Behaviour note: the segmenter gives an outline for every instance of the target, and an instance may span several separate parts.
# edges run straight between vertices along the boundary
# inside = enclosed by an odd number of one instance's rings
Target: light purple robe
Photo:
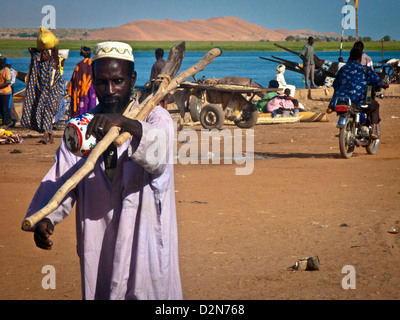
[[[47,217],[56,225],[69,214],[76,201],[77,249],[81,266],[83,299],[170,299],[175,300],[182,299],[182,293],[178,261],[178,249],[173,164],[173,143],[174,131],[171,118],[168,112],[158,105],[142,124],[143,134],[140,143],[131,138],[118,148],[118,160],[112,183],[105,174],[103,156],[99,158],[92,173],[86,176],[63,201],[59,208]],[[34,197],[27,213],[27,217],[37,211],[47,204],[59,187],[82,166],[85,160],[70,154],[63,141],[55,156],[55,163],[43,180]],[[165,153],[167,160],[153,157],[150,151],[158,151],[157,155]],[[155,135],[160,139],[157,145],[153,140]]]

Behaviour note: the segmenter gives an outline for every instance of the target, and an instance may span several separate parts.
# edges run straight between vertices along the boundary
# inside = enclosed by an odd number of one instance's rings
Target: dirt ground
[[[188,300],[249,300],[284,299],[357,300],[400,299],[400,234],[387,233],[390,227],[400,229],[400,98],[385,98],[381,100],[382,142],[376,155],[368,155],[364,148],[357,148],[351,160],[341,159],[339,153],[335,114],[328,115],[329,122],[258,125],[254,127],[254,171],[249,175],[236,175],[236,169],[245,166],[234,162],[230,164],[183,164],[178,161],[175,167],[175,183],[179,239],[180,266],[184,298]],[[79,264],[75,248],[74,218],[70,217],[57,227],[53,236],[54,246],[51,251],[44,251],[35,247],[32,233],[21,231],[21,224],[28,206],[40,181],[52,164],[55,151],[60,142],[62,131],[57,135],[55,144],[41,145],[38,135],[29,136],[22,129],[16,128],[12,132],[24,134],[25,143],[0,146],[1,177],[0,250],[0,300],[81,299]],[[299,258],[319,256],[320,271],[294,271],[290,269]],[[45,265],[54,265],[56,272],[56,289],[43,289],[41,284],[45,274],[41,272]],[[355,282],[346,281],[348,273],[341,270],[346,266],[354,266]],[[355,289],[344,289],[342,283],[355,284]],[[201,126],[185,127],[195,130],[199,137]],[[178,141],[178,150],[185,144]],[[232,130],[238,127],[224,126]],[[325,108],[320,102],[317,107]]]

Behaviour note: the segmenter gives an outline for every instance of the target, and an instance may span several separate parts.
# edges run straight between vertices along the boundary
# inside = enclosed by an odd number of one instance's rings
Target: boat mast
[[[358,0],[354,0],[355,5],[356,17],[356,41],[360,40],[359,39],[358,24]]]

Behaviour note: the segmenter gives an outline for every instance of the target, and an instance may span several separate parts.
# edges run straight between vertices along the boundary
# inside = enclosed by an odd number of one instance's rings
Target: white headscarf
[[[278,65],[278,66],[276,70],[278,73],[284,73],[285,69],[285,66],[282,64]]]

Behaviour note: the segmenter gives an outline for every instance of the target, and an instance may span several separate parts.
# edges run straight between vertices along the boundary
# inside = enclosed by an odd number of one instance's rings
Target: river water
[[[262,86],[267,87],[270,80],[274,78],[276,71],[277,63],[271,62],[258,58],[261,57],[272,58],[273,55],[286,60],[300,63],[302,62],[299,57],[292,53],[281,51],[274,51],[272,52],[265,51],[261,52],[224,52],[202,71],[197,74],[195,78],[219,78],[227,76],[247,77],[251,79]],[[135,68],[137,72],[137,86],[143,86],[149,79],[151,68],[155,60],[153,52],[134,52],[135,58]],[[64,79],[69,82],[76,64],[82,59],[78,51],[71,51],[64,67]],[[195,64],[205,55],[205,52],[186,52],[180,72]],[[286,71],[284,75],[287,83],[294,85],[298,88],[304,88],[304,79],[302,75],[291,71]],[[16,58],[9,58],[13,68],[19,71],[27,72],[30,60],[30,57],[18,57]],[[337,61],[339,56],[339,51],[335,52],[316,52],[317,56],[321,59],[332,61]],[[366,52],[372,59],[375,63],[382,61],[382,52]],[[400,51],[394,52],[384,52],[384,59],[395,58],[400,60]],[[24,88],[24,84],[17,79],[14,93]],[[350,52],[343,52],[344,61],[347,61]],[[166,52],[164,58],[167,58],[169,52]],[[194,79],[188,79],[189,82]]]

